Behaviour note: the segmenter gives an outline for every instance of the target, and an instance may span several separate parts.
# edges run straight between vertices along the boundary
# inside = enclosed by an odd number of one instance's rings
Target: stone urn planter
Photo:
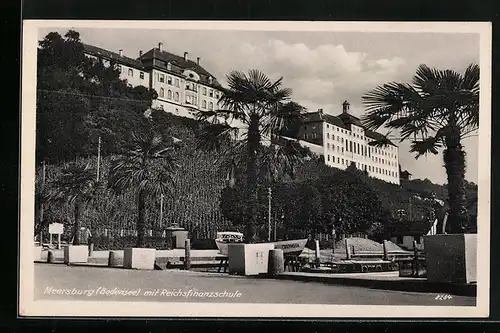
[[[132,269],[149,270],[153,270],[155,261],[156,249],[152,248],[127,248],[124,250],[123,267],[125,268]]]
[[[477,282],[477,234],[438,234],[440,235],[424,236],[424,250],[426,259],[427,275],[427,281],[432,282],[445,283],[468,284]]]
[[[64,247],[64,264],[79,263],[87,263],[88,259],[88,246],[86,245],[69,245]]]

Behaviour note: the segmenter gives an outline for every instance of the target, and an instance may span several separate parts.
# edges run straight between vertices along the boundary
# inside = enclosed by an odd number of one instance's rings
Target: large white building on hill
[[[201,66],[201,60],[198,56],[195,61],[191,60],[187,51],[182,57],[163,50],[163,45],[160,41],[157,46],[144,53],[140,50],[137,58],[126,57],[121,50],[117,53],[100,48],[92,45],[84,44],[84,53],[89,57],[102,59],[104,64],[108,67],[112,61],[117,65],[120,72],[120,78],[127,81],[130,86],[142,86],[154,89],[158,94],[158,98],[153,101],[152,107],[182,117],[195,118],[198,111],[211,111],[220,109],[219,100],[222,93],[222,87],[215,77]],[[391,183],[399,184],[400,177],[399,172],[398,148],[395,144],[382,148],[368,146],[369,142],[379,139],[381,134],[363,128],[360,119],[349,113],[349,104],[346,100],[343,105],[343,110],[340,115],[335,116],[324,113],[322,109],[308,113],[305,122],[299,132],[299,140],[314,153],[323,156],[327,165],[343,169],[354,163],[358,169],[366,170],[370,176],[378,178]],[[234,120],[228,125],[240,129],[239,136],[243,135],[245,126],[239,121]],[[269,140],[265,137],[264,144],[269,144]]]
[[[341,169],[345,169],[353,163],[358,169],[366,171],[368,175],[391,183],[400,184],[398,146],[392,143],[386,147],[372,147],[368,143],[383,138],[381,134],[364,128],[359,118],[349,113],[349,103],[344,101],[342,113],[336,116],[324,113],[322,109],[307,113],[305,121],[298,135],[303,145],[309,148],[318,155],[322,155],[327,165]]]
[[[158,46],[144,53],[140,50],[137,58],[131,58],[124,55],[122,49],[117,53],[100,48],[92,45],[84,44],[84,52],[87,57],[102,59],[105,66],[109,66],[111,62],[115,62],[120,73],[120,78],[126,81],[131,87],[142,86],[154,89],[158,94],[158,98],[153,101],[152,108],[161,109],[175,115],[195,119],[198,111],[212,111],[220,109],[219,100],[222,93],[221,86],[215,77],[200,65],[200,57],[196,57],[196,61],[190,60],[186,51],[182,57],[168,52],[163,49],[161,41]],[[233,127],[242,128],[242,124],[233,120],[229,125]]]

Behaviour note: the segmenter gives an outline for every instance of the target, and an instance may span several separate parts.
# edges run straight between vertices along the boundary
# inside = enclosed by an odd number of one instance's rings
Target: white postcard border
[[[103,317],[282,317],[308,318],[323,317],[340,318],[345,317],[368,318],[398,318],[423,317],[436,318],[485,317],[489,316],[490,234],[491,95],[491,24],[487,22],[304,22],[265,21],[258,22],[204,21],[77,21],[55,20],[25,20],[23,24],[22,61],[21,161],[20,208],[19,312],[20,316]],[[85,301],[34,301],[34,281],[33,246],[35,157],[36,61],[38,37],[38,27],[64,27],[76,29],[83,27],[104,28],[198,30],[297,31],[410,32],[414,33],[429,32],[480,33],[480,66],[481,70],[479,151],[478,204],[478,242],[477,303],[475,307],[447,306],[399,306],[321,305],[275,304],[194,303]]]

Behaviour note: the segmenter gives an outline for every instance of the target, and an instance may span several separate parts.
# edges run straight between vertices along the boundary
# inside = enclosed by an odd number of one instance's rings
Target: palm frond
[[[410,112],[416,108],[421,101],[421,97],[416,90],[410,86],[393,82],[392,83],[388,83],[373,89],[362,96],[363,103],[367,111],[366,115],[362,117],[362,124],[369,129],[373,130],[377,129],[395,117],[400,117],[404,115],[404,112]]]
[[[424,64],[421,64],[417,69],[414,77],[413,78],[413,83],[417,89],[426,95],[432,95],[437,91],[438,87],[440,74],[438,70],[431,68]]]
[[[388,135],[380,135],[381,137],[375,140],[368,143],[369,146],[378,147],[380,148],[385,147],[392,145],[393,145],[392,141],[389,139]]]
[[[294,174],[297,167],[303,163],[309,155],[309,151],[300,145],[297,140],[276,138],[271,144],[271,146],[264,150],[259,163],[260,177],[266,179],[270,182],[278,182],[285,176],[293,177]]]
[[[440,137],[436,137],[432,136],[434,137],[429,137],[422,140],[418,140],[412,141],[410,151],[412,153],[416,153],[416,160],[420,157],[429,153],[436,154],[438,154],[438,149],[442,147],[441,139]]]
[[[124,154],[112,160],[108,180],[108,187],[112,189],[116,194],[120,195],[128,191],[147,195],[168,194],[167,188],[172,188],[173,184],[173,180],[172,175],[178,166],[175,162],[175,158],[173,154],[176,150],[177,146],[173,137],[165,138],[159,133],[154,131],[147,131],[143,133],[133,133],[131,142]]]
[[[479,65],[475,64],[470,64],[463,75],[462,82],[460,88],[461,89],[470,91],[474,93],[478,93],[479,91],[480,68]]]
[[[283,130],[288,130],[292,128],[300,127],[305,119],[305,116],[303,112],[306,109],[297,103],[293,102],[289,102],[287,103],[281,103],[275,108],[269,110],[266,116],[260,119],[260,125],[264,134],[270,137]]]
[[[210,151],[216,150],[220,150],[231,141],[232,137],[237,134],[238,129],[229,126],[225,124],[216,123],[217,124],[206,125],[202,132],[198,136],[196,140],[196,145],[198,149],[204,149]]]

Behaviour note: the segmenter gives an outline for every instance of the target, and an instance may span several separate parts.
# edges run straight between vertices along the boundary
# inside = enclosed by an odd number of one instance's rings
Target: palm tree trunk
[[[448,182],[449,214],[447,225],[449,226],[449,232],[457,234],[464,233],[468,224],[469,216],[468,216],[466,195],[465,190],[465,153],[460,142],[460,138],[458,129],[455,129],[446,139],[446,145],[447,149],[444,152],[444,162],[446,170]]]
[[[247,206],[245,232],[245,238],[247,243],[255,243],[257,239],[256,227],[257,223],[257,206],[258,202],[257,193],[257,153],[260,143],[259,120],[258,115],[251,115],[248,130],[248,140],[247,149],[248,157],[246,169],[247,195]]]
[[[80,245],[80,213],[81,209],[80,208],[80,204],[76,200],[74,207],[74,222],[75,220],[74,227],[74,234],[73,245]]]
[[[137,232],[137,238],[136,247],[140,248],[144,247],[145,243],[145,201],[144,194],[141,190],[138,194],[138,217],[136,226]]]

